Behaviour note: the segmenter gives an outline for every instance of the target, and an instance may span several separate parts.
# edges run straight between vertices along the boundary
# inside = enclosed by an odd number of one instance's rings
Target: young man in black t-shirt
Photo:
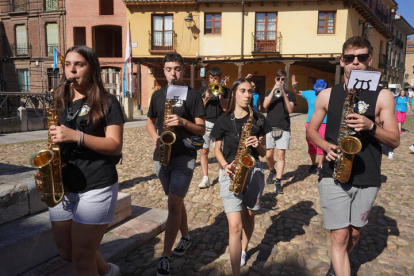
[[[172,145],[171,156],[169,165],[165,166],[160,163],[160,136],[163,131],[164,121],[164,111],[168,86],[154,92],[151,98],[147,121],[146,128],[152,139],[156,148],[154,154],[154,161],[155,171],[160,180],[166,195],[168,195],[168,216],[165,231],[164,247],[163,252],[157,266],[157,275],[161,276],[170,275],[170,255],[179,229],[182,235],[181,240],[173,252],[175,255],[182,256],[191,244],[191,238],[188,231],[187,216],[183,200],[187,192],[192,179],[197,151],[187,147],[183,139],[183,135],[204,135],[205,130],[204,119],[205,113],[201,97],[197,91],[189,87],[188,89],[185,100],[173,100],[173,115],[168,115],[166,125],[173,128],[176,135],[176,140]],[[167,53],[164,58],[164,71],[168,84],[183,85],[184,67],[184,61],[180,54],[174,53]]]
[[[283,194],[283,189],[281,185],[281,181],[285,164],[285,153],[288,148],[289,150],[290,142],[290,119],[289,114],[293,112],[294,105],[296,104],[296,99],[294,93],[284,89],[286,78],[286,72],[282,70],[278,70],[276,73],[275,84],[273,88],[266,92],[263,107],[267,109],[267,119],[272,127],[272,131],[266,135],[266,144],[267,150],[266,157],[270,172],[266,182],[272,184],[276,175],[275,186],[276,193]],[[274,149],[276,149],[277,168],[275,170]]]
[[[327,275],[351,275],[350,263],[348,255],[358,241],[361,230],[368,222],[368,217],[377,194],[381,185],[381,143],[393,149],[399,146],[399,134],[395,114],[395,106],[391,92],[379,86],[376,91],[359,91],[358,96],[358,113],[350,114],[344,120],[342,116],[343,106],[348,92],[346,87],[352,70],[367,70],[372,63],[372,48],[370,43],[365,37],[352,37],[344,43],[340,63],[344,70],[344,77],[345,83],[341,83],[320,92],[316,100],[314,113],[309,123],[306,137],[316,145],[324,150],[326,156],[322,167],[319,185],[320,202],[324,215],[324,227],[330,230],[332,265]],[[354,156],[350,178],[346,183],[342,183],[332,177],[339,149],[337,141],[343,119],[349,128],[355,130],[355,135],[360,141],[363,147]],[[318,133],[318,129],[324,118],[327,114],[325,140]]]
[[[213,96],[212,91],[209,91],[208,86],[204,86],[200,88],[200,93],[203,99],[206,115],[205,119],[206,129],[205,135],[203,137],[205,142],[200,152],[200,162],[203,174],[203,178],[199,185],[201,189],[210,187],[210,182],[208,176],[208,158],[210,143],[213,140],[211,136],[211,130],[213,129],[214,125],[218,118],[227,108],[228,102],[229,89],[223,86],[221,95],[217,96]],[[209,83],[216,83],[220,84],[222,72],[219,67],[214,67],[209,70]],[[213,142],[213,148],[214,146],[214,140]]]

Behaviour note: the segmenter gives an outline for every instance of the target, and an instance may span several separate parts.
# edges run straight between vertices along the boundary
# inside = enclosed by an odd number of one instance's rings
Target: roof
[[[397,27],[407,35],[411,35],[414,34],[414,29],[406,20],[403,16],[400,15],[393,20],[393,24]]]

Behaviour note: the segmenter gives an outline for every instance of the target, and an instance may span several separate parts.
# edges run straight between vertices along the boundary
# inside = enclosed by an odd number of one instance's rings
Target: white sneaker
[[[110,267],[110,269],[106,275],[109,276],[115,276],[119,274],[119,270],[120,270],[118,266],[112,263],[108,263]]]
[[[205,177],[204,176],[202,180],[198,186],[200,189],[209,188],[211,186],[210,183],[209,178]]]
[[[240,266],[242,267],[246,265],[246,256],[247,258],[246,253],[245,251],[242,251],[241,260],[241,262]]]
[[[414,152],[414,144],[413,144],[409,146],[409,149]]]
[[[393,159],[394,157],[394,153],[393,152],[389,152],[388,155],[388,159]]]

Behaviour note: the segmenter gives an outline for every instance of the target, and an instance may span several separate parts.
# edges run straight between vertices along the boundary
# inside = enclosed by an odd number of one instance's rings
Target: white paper
[[[381,77],[381,72],[377,71],[354,70],[353,70],[352,70],[350,74],[350,75],[347,88],[350,89],[354,89],[352,88],[367,90],[372,91],[376,91],[377,88]],[[357,85],[354,87],[355,83]]]
[[[188,87],[187,86],[169,85],[167,91],[166,99],[174,99],[175,101],[182,100],[186,100],[188,89]]]

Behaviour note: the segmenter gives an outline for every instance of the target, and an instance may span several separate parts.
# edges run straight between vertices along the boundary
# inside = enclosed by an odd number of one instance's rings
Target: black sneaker
[[[179,243],[175,249],[173,250],[173,254],[179,256],[183,256],[188,248],[190,247],[192,243],[191,239],[188,239],[184,237],[182,237]]]
[[[269,175],[266,181],[267,184],[271,184],[275,181],[273,180],[276,174],[276,172],[273,173],[271,170],[269,173]]]
[[[335,273],[332,262],[330,265],[330,267],[326,275],[327,276],[335,276]]]
[[[309,169],[308,168],[308,173],[312,174],[317,172],[318,166],[316,165],[311,165]]]
[[[275,188],[276,194],[283,194],[283,189],[281,185],[281,181],[280,180],[276,180],[275,183]]]
[[[164,257],[161,257],[157,265],[157,276],[167,276],[171,275],[170,270],[170,259],[166,256],[162,256]]]

